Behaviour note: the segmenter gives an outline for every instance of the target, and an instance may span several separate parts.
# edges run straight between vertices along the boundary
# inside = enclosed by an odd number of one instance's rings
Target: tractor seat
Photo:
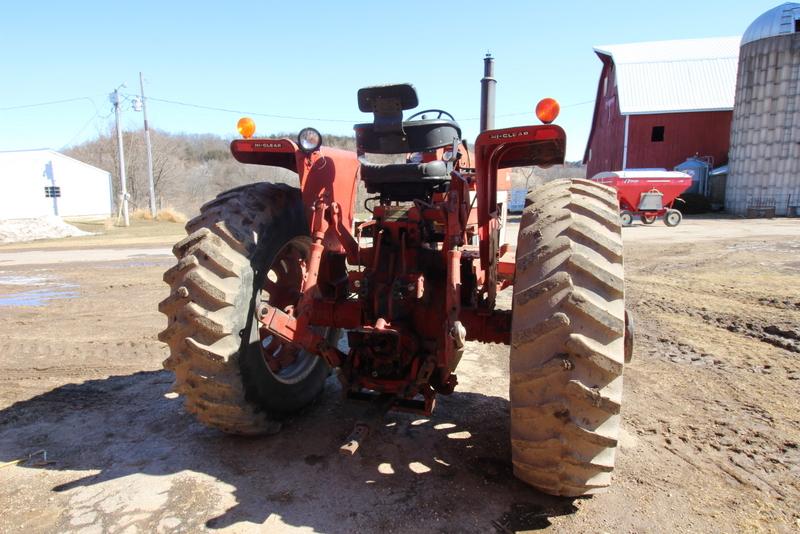
[[[457,123],[443,119],[429,119],[427,120],[415,120],[399,123],[397,131],[384,131],[375,127],[375,123],[364,123],[355,125],[356,142],[358,151],[363,153],[386,154],[398,154],[416,152],[425,152],[450,145],[461,140],[461,129]]]
[[[426,198],[435,190],[443,186],[449,182],[452,169],[452,163],[441,161],[435,161],[424,163],[390,164],[377,164],[366,161],[363,157],[359,159],[361,167],[361,177],[369,193],[378,193],[384,199],[396,201],[407,201]]]

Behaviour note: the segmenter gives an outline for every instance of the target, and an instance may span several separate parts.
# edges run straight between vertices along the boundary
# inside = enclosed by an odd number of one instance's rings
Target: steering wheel
[[[455,118],[448,112],[444,110],[440,109],[430,108],[432,109],[426,109],[418,112],[404,120],[406,121],[410,121],[417,117],[422,115],[426,113],[436,113],[438,114],[436,118],[439,119],[445,116],[451,120],[451,121],[455,122]]]

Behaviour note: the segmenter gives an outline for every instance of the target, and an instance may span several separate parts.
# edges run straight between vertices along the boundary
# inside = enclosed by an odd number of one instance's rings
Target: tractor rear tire
[[[231,434],[250,435],[274,433],[280,429],[280,416],[300,409],[314,400],[323,387],[330,370],[324,360],[312,356],[302,375],[290,382],[277,380],[265,363],[253,313],[269,265],[286,243],[301,241],[309,235],[299,189],[278,184],[259,183],[244,186],[222,193],[201,208],[200,215],[185,224],[188,236],[172,247],[178,263],[164,273],[164,280],[170,287],[170,295],[159,304],[159,310],[168,317],[168,325],[158,338],[169,345],[170,353],[163,366],[175,374],[174,391],[184,396],[185,408],[204,424]]]
[[[613,189],[589,180],[559,180],[548,183],[529,193],[521,221],[516,256],[510,359],[511,436],[513,469],[517,477],[546,493],[564,496],[578,496],[601,492],[610,484],[619,432],[624,362],[626,357],[623,258],[623,251],[616,193]]]

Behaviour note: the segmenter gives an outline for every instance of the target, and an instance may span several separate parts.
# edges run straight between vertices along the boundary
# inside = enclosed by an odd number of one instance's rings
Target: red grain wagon
[[[619,171],[598,173],[590,179],[616,188],[620,211],[620,220],[623,227],[632,225],[634,215],[638,215],[644,224],[652,224],[658,216],[662,216],[665,224],[672,227],[677,226],[682,220],[682,213],[672,207],[678,196],[692,186],[692,177],[686,173],[680,172],[657,170],[636,170],[634,171]]]

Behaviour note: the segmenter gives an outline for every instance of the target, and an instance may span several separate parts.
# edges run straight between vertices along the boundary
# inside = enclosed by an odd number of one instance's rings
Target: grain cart
[[[545,124],[493,129],[494,86],[492,58],[486,58],[482,85],[481,132],[469,151],[456,120],[445,110],[430,109],[403,116],[419,104],[415,89],[409,84],[369,87],[358,90],[358,109],[373,115],[372,121],[355,125],[356,153],[325,146],[319,131],[305,127],[295,139],[254,139],[252,121],[239,121],[244,138],[232,141],[231,150],[238,162],[282,167],[298,174],[300,188],[268,183],[245,185],[220,194],[186,225],[188,236],[173,247],[178,262],[163,275],[171,294],[159,305],[169,324],[159,337],[171,348],[164,366],[175,373],[175,390],[185,398],[185,408],[205,424],[229,433],[251,435],[278,431],[281,419],[314,401],[333,368],[349,399],[387,403],[387,408],[431,414],[437,394],[450,395],[457,387],[456,368],[469,340],[509,344],[512,460],[516,476],[551,494],[579,496],[600,491],[609,484],[619,432],[623,365],[631,347],[625,319],[622,248],[615,190],[587,180],[550,182],[528,194],[516,249],[500,241],[501,218],[496,193],[498,169],[563,163],[566,139],[563,129],[550,123],[558,112],[556,102],[546,98],[536,109]],[[359,179],[370,194],[371,220],[354,224],[354,205]],[[513,311],[496,309],[497,293],[514,284]],[[402,163],[379,164],[367,158],[374,154],[406,155]]]
[[[615,188],[619,205],[619,215],[622,226],[632,226],[634,216],[638,215],[642,223],[648,225],[654,223],[659,216],[663,217],[664,224],[670,227],[676,227],[682,221],[682,213],[674,207],[675,201],[682,200],[678,197],[692,186],[692,179],[690,175],[681,172],[658,170],[633,170],[597,173],[591,180]]]

